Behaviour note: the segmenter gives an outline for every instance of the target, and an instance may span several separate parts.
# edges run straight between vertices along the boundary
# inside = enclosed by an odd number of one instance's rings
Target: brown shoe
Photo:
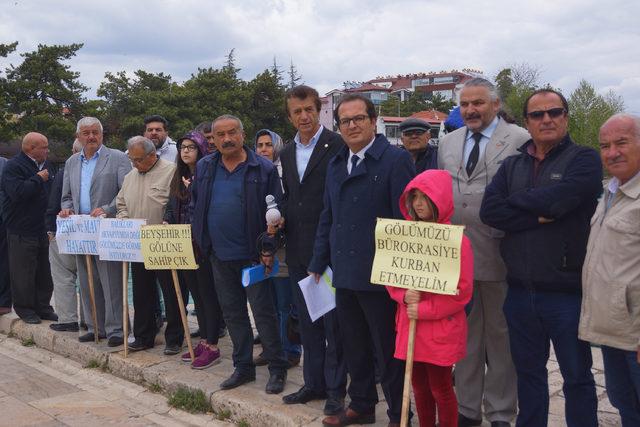
[[[356,424],[375,424],[375,412],[360,414],[349,408],[342,411],[339,414],[326,417],[322,421],[323,427],[339,427]]]

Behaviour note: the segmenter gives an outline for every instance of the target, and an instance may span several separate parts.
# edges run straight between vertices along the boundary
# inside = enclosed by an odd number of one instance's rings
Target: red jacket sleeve
[[[465,305],[470,301],[472,295],[473,285],[473,254],[470,242],[467,237],[463,236],[461,248],[461,265],[459,282],[457,295],[446,295],[424,292],[419,303],[418,310],[418,319],[442,319],[463,310]]]

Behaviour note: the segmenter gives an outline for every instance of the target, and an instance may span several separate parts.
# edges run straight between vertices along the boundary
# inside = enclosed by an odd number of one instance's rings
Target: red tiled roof
[[[347,92],[358,92],[379,91],[389,92],[392,90],[391,89],[376,85],[367,83],[364,84],[356,88],[351,88],[344,90]]]
[[[439,123],[447,119],[448,115],[439,111],[435,110],[426,110],[424,111],[420,111],[415,113],[411,115],[411,117],[418,118],[422,119],[430,123]]]

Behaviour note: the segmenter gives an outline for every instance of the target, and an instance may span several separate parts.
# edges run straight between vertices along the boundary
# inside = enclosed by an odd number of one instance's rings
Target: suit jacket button
[[[358,201],[358,197],[356,196],[353,197],[353,202],[357,202]]]
[[[340,223],[338,223],[337,225],[336,223],[336,228],[341,228],[342,227]]]
[[[467,207],[467,203],[462,203],[462,207],[465,208]]]
[[[351,225],[350,228],[351,230],[355,230],[356,226],[357,225]]]
[[[302,202],[298,202],[298,206],[302,206]]]
[[[350,250],[349,253],[349,255],[353,256],[355,253],[355,251],[354,250]]]
[[[341,250],[338,250],[337,253],[339,255],[341,255]]]

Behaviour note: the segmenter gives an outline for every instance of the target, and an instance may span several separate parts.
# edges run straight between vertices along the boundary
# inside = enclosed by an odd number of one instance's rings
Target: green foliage
[[[380,104],[380,115],[386,116],[407,117],[418,111],[423,111],[429,108],[429,104],[423,97],[421,93],[414,92],[404,101],[400,101],[400,97],[394,94],[390,95],[387,100]]]
[[[21,344],[26,347],[30,347],[35,346],[35,342],[32,336],[28,338],[25,338],[21,340]]]
[[[538,79],[540,74],[537,68],[525,63],[509,66],[498,72],[494,79],[498,93],[502,102],[502,109],[508,114],[515,119],[518,125],[524,126],[524,120],[522,113],[525,101],[531,93],[539,87]]]
[[[428,108],[431,109],[448,114],[451,109],[455,107],[455,102],[453,99],[447,100],[441,93],[435,93],[432,97],[428,102]]]
[[[250,427],[250,426],[249,422],[245,419],[241,419],[235,424],[239,427]]]
[[[217,411],[216,416],[217,419],[223,421],[229,419],[230,419],[232,414],[230,410],[226,409],[222,409],[222,410]]]
[[[212,409],[209,401],[202,390],[192,390],[182,387],[171,394],[168,399],[168,404],[173,407],[193,413],[202,413],[211,412]]]
[[[79,73],[73,71],[62,62],[74,57],[83,44],[58,45],[48,46],[39,44],[36,51],[21,54],[23,61],[18,67],[12,65],[5,70],[6,74],[3,91],[6,97],[6,105],[8,113],[20,118],[7,130],[15,136],[31,131],[39,131],[54,140],[64,140],[72,138],[75,130],[75,123],[83,114],[83,108],[86,101],[83,95],[88,88],[79,82]],[[8,48],[4,47],[0,51],[7,52]]]
[[[91,369],[93,369],[100,368],[101,364],[100,363],[97,359],[90,359],[84,366],[84,368]]]
[[[624,111],[624,104],[622,98],[611,91],[603,96],[598,94],[592,85],[583,79],[568,99],[570,112],[569,117],[569,132],[573,140],[578,144],[590,146],[596,149],[599,147],[598,140],[599,129],[606,120],[614,114]]]
[[[153,393],[157,393],[158,394],[163,392],[163,388],[159,383],[153,382],[148,385],[148,389]]]

